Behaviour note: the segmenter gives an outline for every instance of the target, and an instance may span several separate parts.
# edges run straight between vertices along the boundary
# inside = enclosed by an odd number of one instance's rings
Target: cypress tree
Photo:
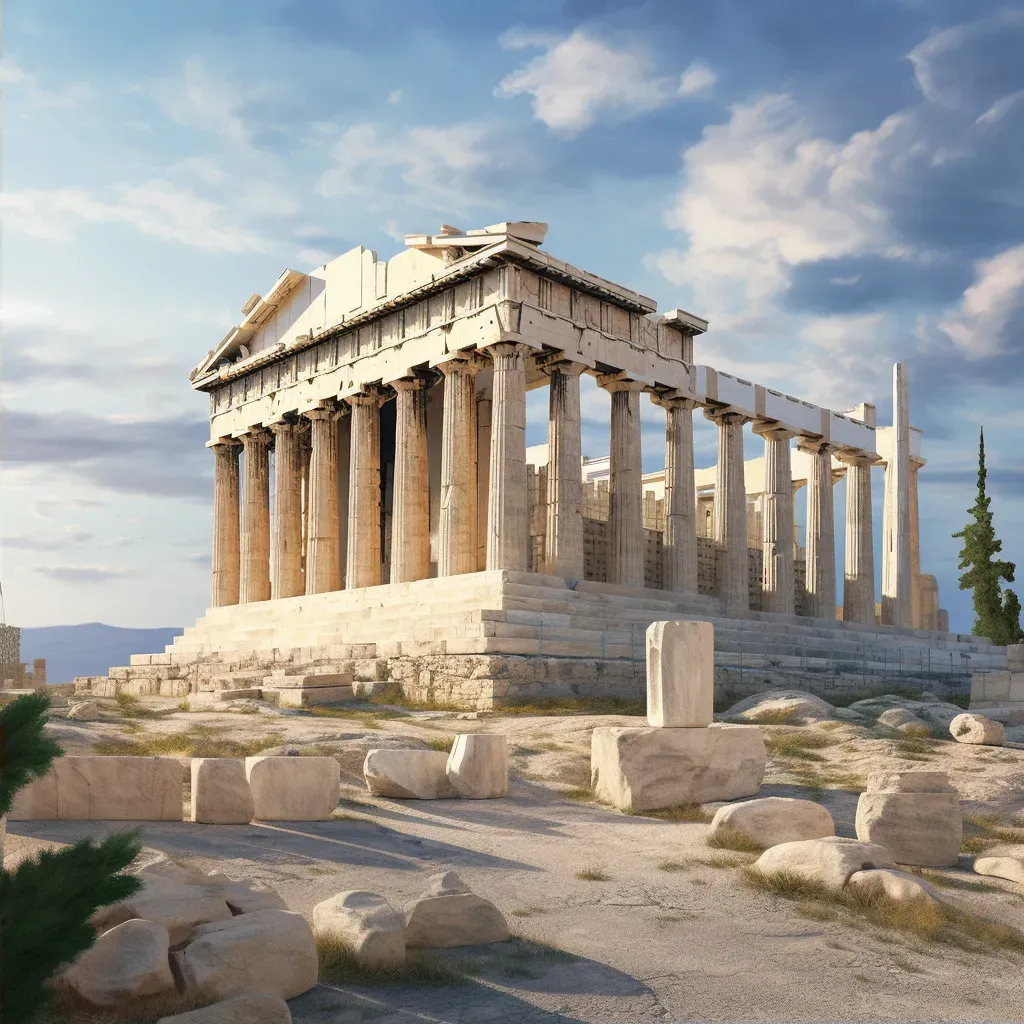
[[[959,579],[960,590],[972,590],[975,621],[972,631],[974,635],[985,637],[1000,645],[1018,642],[1021,638],[1020,615],[1020,602],[1012,590],[1002,592],[1001,581],[1014,582],[1015,563],[995,558],[1002,550],[1002,542],[995,535],[990,507],[991,502],[986,489],[987,472],[985,458],[984,436],[982,428],[979,446],[978,496],[974,505],[968,510],[973,519],[962,530],[952,536],[963,539],[964,545],[960,553],[959,569],[966,570]]]

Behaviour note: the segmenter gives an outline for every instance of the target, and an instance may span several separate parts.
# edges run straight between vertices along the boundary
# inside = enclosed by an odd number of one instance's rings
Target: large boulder
[[[716,812],[711,822],[710,837],[732,830],[739,831],[763,849],[789,842],[827,837],[835,834],[834,822],[828,809],[810,800],[776,797],[767,797],[722,806]]]
[[[99,712],[98,707],[95,702],[88,701],[77,703],[72,703],[70,706],[66,716],[68,720],[85,721],[94,721],[99,719]]]
[[[254,800],[254,820],[279,820],[283,821],[328,820],[337,806],[340,794],[340,764],[332,757],[270,757],[260,755],[246,758],[246,774]]]
[[[1006,879],[1024,886],[1024,847],[1017,853],[998,853],[984,857],[976,858],[973,865],[973,870],[978,874]]]
[[[312,923],[315,933],[337,937],[350,946],[359,962],[370,968],[399,966],[404,963],[406,952],[404,916],[393,908],[384,897],[368,891],[354,890],[340,893],[316,905],[313,911]]]
[[[949,727],[949,732],[958,743],[998,746],[1005,746],[1006,738],[1005,727],[1003,723],[977,713],[961,713],[952,720]]]
[[[510,935],[506,919],[492,902],[470,892],[455,872],[445,872],[431,877],[423,894],[405,906],[406,945],[411,948],[445,948],[507,941]]]
[[[856,832],[859,839],[884,846],[898,864],[934,867],[952,866],[957,863],[962,837],[962,820],[958,793],[949,783],[943,772],[907,772],[903,773],[878,773],[869,775],[865,792],[860,795],[856,816]]]
[[[934,734],[945,734],[951,721],[963,710],[956,705],[932,699],[926,700],[915,700],[895,695],[882,695],[853,702],[849,709],[871,720],[878,721],[883,714],[890,710],[903,710],[921,719],[931,726]]]
[[[210,922],[231,919],[232,912],[220,894],[203,886],[195,885],[179,886],[169,886],[145,889],[122,903],[132,917],[160,924],[167,929],[172,946],[185,940],[196,926]]]
[[[834,717],[835,708],[825,700],[808,692],[796,690],[778,690],[758,693],[743,699],[730,707],[722,716],[727,720],[740,720],[754,723],[763,722],[767,724],[772,722],[791,723],[826,721]]]
[[[245,824],[252,820],[255,808],[251,789],[247,779],[244,762],[233,758],[192,758],[191,763],[191,821],[205,823],[226,823]]]
[[[876,722],[880,725],[898,731],[908,736],[929,737],[933,735],[931,726],[921,718],[904,708],[890,708],[882,713]]]
[[[172,955],[186,992],[202,991],[216,998],[223,998],[245,991],[261,991],[290,1000],[316,986],[318,975],[318,958],[312,930],[302,914],[281,910],[266,910],[233,917],[229,920],[200,925],[196,928],[188,945]]]
[[[870,891],[877,890],[889,899],[900,902],[912,902],[918,900],[926,900],[933,903],[939,902],[942,898],[938,890],[923,879],[906,872],[885,868],[858,871],[851,875],[847,883],[848,888]]]
[[[158,1024],[291,1024],[291,1015],[288,1006],[280,997],[259,993],[246,993],[223,1000],[198,1009],[159,1019]]]
[[[388,749],[372,749],[367,752],[363,766],[363,774],[369,792],[379,796],[402,799],[427,799],[452,798],[458,795],[447,776],[446,771],[449,756],[446,752],[430,750],[392,748]]]
[[[892,868],[896,866],[886,849],[876,844],[838,837],[828,837],[820,839],[784,843],[766,850],[755,863],[754,869],[766,875],[780,874],[793,876],[825,887],[834,891],[840,891],[854,873],[875,868]]]
[[[457,735],[447,760],[446,770],[447,778],[460,797],[475,799],[501,798],[508,795],[508,753],[506,736],[500,734],[477,733]]]
[[[88,1001],[99,1006],[119,1006],[139,998],[173,991],[175,986],[168,959],[170,941],[167,929],[153,921],[129,920],[98,936],[93,946],[82,953],[63,976],[63,982]]]
[[[653,727],[707,727],[713,720],[714,672],[714,628],[712,622],[677,620],[653,622],[646,631],[647,696],[647,723]]]

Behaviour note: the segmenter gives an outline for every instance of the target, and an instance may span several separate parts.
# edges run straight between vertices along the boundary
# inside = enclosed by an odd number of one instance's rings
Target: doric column
[[[903,364],[897,362],[893,369],[893,416],[892,447],[886,467],[886,482],[887,510],[885,529],[886,546],[885,571],[883,578],[882,617],[884,623],[900,627],[910,627],[911,620],[910,498],[909,494],[910,454],[909,419],[906,373]]]
[[[626,379],[617,374],[610,378],[599,378],[599,384],[611,393],[610,464],[608,540],[608,583],[641,588],[645,585],[644,557],[641,430],[639,395],[644,387],[642,383]]]
[[[215,455],[211,605],[215,607],[238,604],[239,600],[240,534],[239,529],[239,443],[229,440],[223,440],[211,446]]]
[[[522,344],[505,342],[487,348],[493,367],[486,556],[487,570],[527,571],[528,565],[529,525],[526,460],[526,381],[525,358],[528,348]]]
[[[270,432],[255,428],[242,436],[245,464],[244,508],[241,541],[240,603],[268,600],[270,596],[270,559],[269,456]]]
[[[692,413],[698,403],[689,399],[670,395],[652,396],[652,400],[666,410],[666,432],[663,553],[663,588],[668,591],[694,594],[698,593],[698,548],[696,519]]]
[[[447,576],[477,571],[477,424],[475,376],[481,365],[471,358],[457,358],[438,367],[444,375],[439,528],[438,576]]]
[[[806,531],[806,590],[808,598],[807,615],[816,618],[834,620],[836,613],[835,539],[832,471],[832,447],[825,441],[805,440],[800,447],[811,455],[811,467],[808,478]]]
[[[795,615],[794,526],[794,507],[790,441],[795,434],[775,424],[757,424],[753,431],[763,437],[765,446],[765,467],[762,512],[762,552],[763,556],[762,607],[764,611],[787,615]]]
[[[350,451],[346,589],[351,589],[381,585],[381,501],[380,478],[380,396],[375,388],[369,388],[365,393],[351,396],[345,400],[351,408],[351,446]]]
[[[718,593],[723,612],[729,616],[749,612],[749,563],[746,516],[746,494],[744,474],[743,439],[742,427],[748,419],[738,412],[711,410],[705,410],[705,416],[718,425],[718,453],[714,502],[714,538],[719,551],[718,574]]]
[[[391,583],[409,582],[429,577],[430,561],[429,486],[427,434],[427,383],[421,378],[411,377],[394,381],[391,385],[396,390],[396,432],[390,578]]]
[[[274,524],[271,593],[273,599],[297,596],[305,592],[302,570],[302,489],[303,461],[300,426],[293,422],[273,423],[270,428],[275,438],[274,448],[275,454]]]
[[[924,461],[911,457],[909,463],[908,505],[909,509],[909,546],[911,593],[911,625],[916,629],[926,628],[924,622],[924,609],[920,563],[920,539],[918,482],[919,470]]]
[[[340,415],[334,408],[318,408],[305,413],[311,424],[311,443],[309,473],[309,494],[307,520],[307,542],[305,592],[311,595],[341,589],[339,538],[338,474],[338,440],[337,421]]]
[[[546,551],[545,573],[576,581],[584,578],[584,556],[582,502],[582,454],[580,398],[580,376],[584,366],[562,359],[544,366],[550,378],[548,439]]]
[[[872,459],[864,456],[851,455],[843,457],[849,468],[846,475],[846,514],[844,592],[844,621],[874,624],[875,618],[871,478]]]

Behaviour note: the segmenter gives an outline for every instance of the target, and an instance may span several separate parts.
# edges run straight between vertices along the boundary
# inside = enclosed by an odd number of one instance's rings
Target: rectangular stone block
[[[1015,644],[1007,647],[1007,665],[1011,672],[1024,672],[1024,644]]]
[[[1006,671],[984,673],[984,699],[998,701],[1010,699],[1010,672]]]
[[[705,728],[713,721],[714,679],[714,627],[710,622],[677,620],[653,622],[646,631],[647,677],[647,718],[650,726],[664,728]]]
[[[279,707],[305,707],[353,700],[353,689],[351,685],[341,685],[339,686],[314,686],[298,688],[282,688],[275,691],[279,697]],[[269,689],[264,692],[269,693]]]
[[[1019,671],[1014,671],[1010,673],[1009,700],[1017,702],[1024,702],[1024,670]]]
[[[254,800],[254,820],[279,820],[284,821],[327,820],[337,806],[340,793],[340,764],[332,757],[276,756],[256,756],[246,758],[245,769]]]
[[[715,725],[705,728],[595,728],[592,737],[592,783],[597,799],[625,811],[657,810],[686,804],[735,799],[755,795],[759,790],[766,764],[766,753],[762,731],[758,727]]]
[[[232,758],[193,758],[191,762],[191,821],[203,823],[249,823],[253,818],[254,804],[244,765],[240,760]]]

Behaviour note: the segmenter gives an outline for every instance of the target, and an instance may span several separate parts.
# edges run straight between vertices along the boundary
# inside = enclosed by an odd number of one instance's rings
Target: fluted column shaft
[[[211,606],[216,607],[237,604],[239,600],[240,563],[239,480],[239,460],[240,444],[223,441],[211,446],[215,456]]]
[[[807,614],[812,617],[835,620],[836,608],[835,542],[832,472],[832,449],[827,443],[813,442],[803,446],[811,456],[811,468],[808,479],[806,535],[806,590],[808,598]]]
[[[309,469],[309,494],[307,518],[306,593],[313,594],[339,590],[341,585],[339,537],[338,476],[338,413],[332,409],[315,409],[305,414],[311,423],[311,443]]]
[[[666,414],[665,490],[664,497],[665,521],[663,537],[663,587],[668,591],[696,594],[698,590],[698,549],[696,518],[692,413],[697,403],[686,398],[664,397],[655,399],[656,403],[664,407]]]
[[[910,627],[912,620],[911,596],[910,507],[910,444],[907,382],[904,364],[896,363],[893,370],[893,416],[892,447],[886,467],[886,490],[887,502],[885,530],[885,572],[883,576],[882,617],[884,623],[900,627]]]
[[[765,469],[762,511],[762,550],[763,556],[762,607],[764,611],[787,615],[795,615],[794,509],[790,442],[794,433],[775,426],[754,427],[765,440]]]
[[[848,460],[849,466],[846,477],[846,512],[844,594],[844,621],[873,624],[875,620],[874,577],[871,483],[871,460],[861,457],[853,457]]]
[[[424,380],[417,378],[406,378],[392,382],[392,386],[396,391],[396,434],[390,575],[390,583],[410,582],[428,577],[430,560],[429,485],[427,434],[427,392]]]
[[[300,427],[296,424],[285,422],[270,426],[275,438],[274,449],[275,453],[274,530],[272,541],[274,552],[272,560],[271,597],[275,599],[297,596],[304,592],[304,582],[302,570],[302,488],[303,460]]]
[[[528,566],[529,522],[526,459],[526,378],[525,357],[529,349],[522,344],[507,342],[492,346],[487,350],[493,365],[486,556],[487,570],[527,571]]]
[[[351,446],[350,453],[346,589],[381,585],[381,557],[380,425],[380,398],[373,388],[368,393],[349,397],[346,401],[351,408]]]
[[[739,413],[706,411],[705,415],[718,425],[718,452],[714,504],[714,537],[719,552],[718,573],[718,594],[723,612],[730,615],[749,612],[749,561],[747,535],[743,445],[743,426],[747,419]]]
[[[239,599],[241,603],[268,600],[270,596],[270,517],[269,494],[269,449],[271,434],[261,429],[248,432],[242,436],[245,460],[244,508],[241,541],[241,567]]]
[[[608,582],[622,586],[642,588],[645,584],[644,559],[641,428],[639,405],[639,395],[644,386],[639,382],[619,380],[601,384],[611,393],[610,461],[608,546]]]
[[[918,475],[922,463],[911,458],[909,464],[908,501],[909,517],[909,549],[911,592],[910,596],[911,608],[911,626],[916,629],[925,629],[920,566],[920,541]]]
[[[549,400],[546,539],[545,543],[546,573],[576,581],[584,578],[584,555],[582,501],[582,460],[580,386],[581,364],[565,360],[548,365],[547,370],[550,376]]]
[[[480,366],[472,361],[459,359],[443,364],[440,368],[445,377],[443,402],[438,564],[438,576],[447,576],[477,571],[477,418],[475,376]]]

